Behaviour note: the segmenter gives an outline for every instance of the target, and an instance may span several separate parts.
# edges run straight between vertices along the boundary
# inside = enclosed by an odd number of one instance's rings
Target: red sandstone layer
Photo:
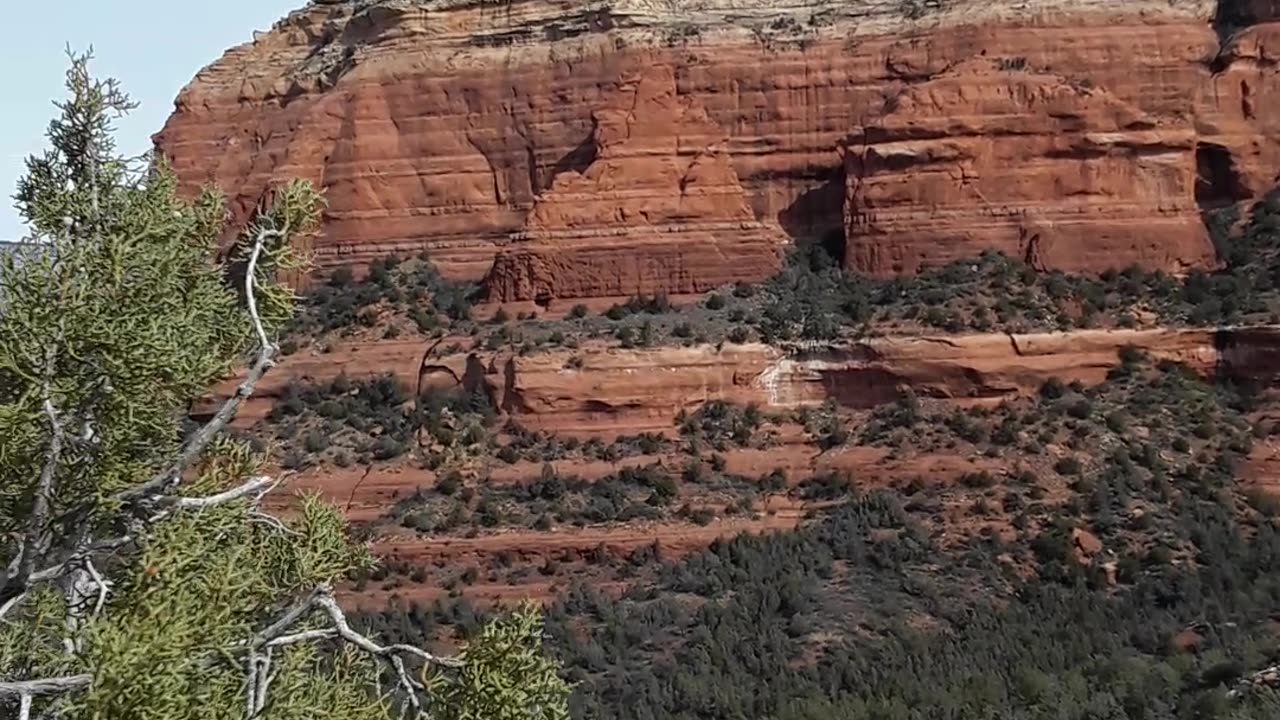
[[[727,136],[694,100],[677,96],[674,74],[669,66],[654,66],[625,79],[609,106],[594,112],[590,164],[581,172],[570,169],[556,175],[552,186],[538,197],[512,247],[499,252],[485,282],[491,300],[510,301],[665,293],[698,293],[738,280],[762,281],[778,270],[785,237],[780,228],[756,222],[726,150]]]
[[[1195,198],[1197,137],[1189,122],[1165,122],[1089,82],[1033,66],[1026,57],[981,57],[945,68],[936,77],[910,86],[892,100],[892,110],[851,136],[846,152],[847,265],[881,275],[915,272],[922,266],[972,257],[977,249],[997,249],[1040,269],[1099,270],[1133,263],[1172,272],[1213,264],[1215,255]]]
[[[284,358],[241,412],[237,422],[246,426],[265,416],[290,379],[324,381],[343,373],[356,377],[391,372],[410,388],[425,384],[485,384],[501,409],[529,427],[598,434],[670,428],[673,415],[712,400],[759,404],[764,410],[781,410],[833,400],[849,408],[868,408],[894,400],[900,388],[911,387],[918,395],[984,403],[1036,391],[1049,377],[1092,384],[1101,382],[1119,362],[1119,349],[1132,344],[1156,358],[1174,360],[1206,374],[1225,369],[1240,376],[1268,381],[1274,378],[1280,333],[1270,328],[1246,330],[1170,329],[1140,330],[1088,330],[1060,333],[877,338],[836,350],[792,354],[761,344],[623,350],[587,347],[525,356],[502,353],[457,354],[424,362],[425,343],[400,340],[338,346],[328,353],[303,352]],[[216,388],[211,399],[233,392],[239,380],[232,379]]]
[[[325,188],[331,205],[316,250],[322,265],[361,264],[384,253],[429,251],[451,277],[476,279],[489,274],[497,297],[612,294],[642,287],[676,293],[725,278],[753,278],[769,264],[761,228],[781,227],[795,240],[843,234],[846,194],[850,198],[854,269],[883,273],[971,254],[991,246],[1022,252],[1043,267],[1086,270],[1135,263],[1173,269],[1207,264],[1211,256],[1195,213],[1198,206],[1250,198],[1274,183],[1279,158],[1274,23],[1249,27],[1220,52],[1209,0],[1142,0],[1131,2],[1037,0],[1017,5],[982,0],[951,0],[942,10],[911,19],[891,0],[794,6],[703,0],[668,10],[642,0],[582,5],[526,0],[495,6],[462,2],[422,4],[388,0],[379,4],[315,3],[203,71],[178,99],[175,113],[157,139],[189,191],[208,181],[224,187],[239,218],[278,180],[301,175]],[[852,136],[865,144],[867,185],[848,188],[839,148]],[[638,77],[671,77],[673,92],[619,114]],[[612,117],[604,126],[639,134],[642,144],[611,136],[602,145],[599,120]],[[689,186],[679,187],[694,165],[700,172]],[[658,206],[658,221],[639,211]]]

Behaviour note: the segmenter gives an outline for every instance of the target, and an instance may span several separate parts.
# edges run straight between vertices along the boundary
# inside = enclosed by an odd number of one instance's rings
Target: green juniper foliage
[[[222,266],[214,262],[226,215],[221,196],[207,191],[192,203],[179,198],[175,177],[160,160],[126,161],[112,144],[112,118],[133,106],[114,82],[91,79],[86,56],[72,56],[66,81],[70,96],[49,128],[50,151],[31,159],[14,199],[35,240],[20,261],[0,258],[0,561],[0,715],[173,720],[189,718],[385,718],[407,706],[406,682],[415,682],[423,710],[444,718],[561,718],[568,688],[540,652],[540,619],[528,608],[495,624],[461,652],[462,668],[436,669],[407,654],[405,680],[387,676],[390,652],[374,655],[336,637],[339,625],[323,602],[330,586],[374,563],[364,547],[351,543],[342,515],[319,499],[307,496],[286,522],[259,511],[261,460],[245,445],[218,434],[203,446],[183,423],[189,408],[208,386],[248,361],[270,366],[249,306],[252,300],[265,337],[272,337],[291,317],[294,295],[273,278],[300,265],[287,240],[314,229],[323,199],[301,181],[276,189]],[[266,641],[306,630],[323,631],[321,638],[269,647]],[[301,610],[285,630],[265,631],[291,607]],[[258,491],[221,499],[214,496],[245,487]],[[53,678],[54,690],[23,684]]]

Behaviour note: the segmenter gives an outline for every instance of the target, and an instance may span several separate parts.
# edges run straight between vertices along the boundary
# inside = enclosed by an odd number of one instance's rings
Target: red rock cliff
[[[1214,255],[1195,198],[1197,137],[1189,122],[1165,122],[1102,87],[1034,67],[1022,56],[972,59],[943,69],[936,77],[905,87],[889,111],[851,137],[846,152],[847,261],[850,266],[880,274],[911,272],[926,264],[970,257],[981,248],[996,248],[1042,269],[1099,270],[1132,263],[1174,271],[1211,264]]]
[[[521,232],[512,236],[513,248],[499,252],[485,281],[491,297],[502,301],[614,295],[703,292],[736,280],[762,281],[778,270],[785,237],[779,228],[756,221],[725,148],[728,138],[693,98],[679,98],[672,67],[658,64],[625,79],[609,106],[594,112],[590,162],[582,172],[568,169],[555,176],[552,186],[537,197]]]
[[[1280,32],[1260,0],[1248,26],[1221,48],[1211,0],[1034,0],[1018,3],[983,0],[821,0],[801,6],[743,0],[568,2],[517,0],[499,5],[461,0],[312,3],[201,72],[179,97],[174,115],[156,139],[189,189],[211,180],[224,187],[241,216],[281,177],[307,176],[326,188],[331,206],[316,248],[321,264],[359,263],[388,252],[429,251],[453,277],[489,278],[498,298],[685,290],[764,273],[780,229],[795,240],[849,236],[851,267],[876,272],[904,270],[993,247],[1022,253],[1044,267],[1091,269],[1137,263],[1174,269],[1211,263],[1211,251],[1197,218],[1199,207],[1249,198],[1275,181],[1280,119],[1274,57]]]

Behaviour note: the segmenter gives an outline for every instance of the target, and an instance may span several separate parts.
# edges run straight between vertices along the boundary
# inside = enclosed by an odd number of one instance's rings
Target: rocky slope
[[[189,190],[211,180],[225,187],[240,218],[275,180],[301,175],[325,187],[331,206],[315,248],[322,266],[361,265],[390,253],[424,255],[450,278],[484,282],[491,300],[474,321],[442,328],[423,293],[348,308],[355,286],[329,283],[312,331],[260,386],[236,425],[275,445],[293,490],[322,492],[368,530],[388,574],[349,589],[348,602],[379,608],[389,600],[553,598],[579,580],[613,593],[632,586],[652,544],[678,556],[737,533],[794,529],[844,483],[927,494],[930,520],[941,545],[1012,535],[1013,509],[995,505],[996,489],[1037,477],[1046,502],[1065,503],[1074,493],[1065,462],[1100,462],[1099,446],[1163,437],[1170,427],[1146,420],[1132,431],[1121,414],[1133,397],[1093,395],[1100,408],[1086,424],[1037,392],[1053,377],[1072,398],[1108,381],[1131,345],[1195,371],[1275,384],[1276,328],[1160,328],[1139,302],[1142,329],[936,335],[918,326],[868,326],[872,337],[828,344],[728,342],[762,307],[706,316],[710,298],[693,298],[683,323],[652,318],[613,322],[603,297],[704,292],[735,281],[759,282],[777,271],[788,243],[813,240],[842,250],[847,269],[886,276],[998,249],[1035,268],[1095,271],[1134,264],[1176,272],[1217,263],[1201,213],[1255,197],[1274,184],[1280,144],[1272,118],[1277,6],[1235,3],[1229,18],[1210,0],[1130,2],[1032,0],[1017,6],[968,0],[894,0],[784,5],[741,0],[474,3],[469,2],[314,2],[205,70],[180,96],[176,113],[157,138]],[[492,401],[479,443],[470,409],[415,426],[429,387]],[[555,343],[523,325],[574,313],[579,299],[611,321],[601,329],[584,319]],[[1277,453],[1269,435],[1249,455],[1252,483],[1270,489]],[[404,394],[376,408],[361,380],[388,372]],[[763,424],[739,437],[741,419],[753,412]],[[235,390],[235,379],[214,390],[211,401]],[[893,430],[896,413],[921,416]]]
[[[1280,28],[1272,2],[1230,3],[1227,14],[1210,0],[1034,0],[1017,4],[970,0],[868,0],[795,4],[739,0],[564,2],[521,0],[505,3],[387,0],[376,2],[314,2],[202,71],[178,99],[174,115],[156,139],[189,189],[211,181],[225,188],[241,218],[279,178],[307,176],[326,188],[331,206],[316,249],[322,265],[359,264],[386,253],[428,251],[450,277],[488,280],[494,297],[530,299],[700,290],[722,281],[766,275],[788,240],[845,240],[848,267],[884,275],[997,247],[1046,268],[1094,270],[1133,263],[1176,271],[1213,262],[1199,210],[1255,196],[1274,182],[1277,157],[1275,46]],[[1242,29],[1221,46],[1226,14]]]
[[[278,413],[294,382],[319,387],[341,374],[354,381],[390,372],[407,389],[486,390],[499,413],[487,428],[497,444],[466,457],[454,454],[444,466],[428,460],[439,447],[421,430],[406,455],[337,461],[326,440],[305,463],[290,465],[289,492],[275,498],[286,513],[294,492],[319,492],[367,529],[386,570],[372,581],[346,589],[347,603],[376,610],[394,602],[442,600],[459,594],[481,603],[557,598],[575,581],[620,594],[638,581],[627,564],[658,542],[665,557],[676,557],[738,533],[792,530],[823,505],[825,482],[854,483],[861,492],[879,488],[926,488],[940,499],[930,509],[942,542],[968,543],[979,533],[1008,533],[1008,516],[974,508],[998,488],[1035,476],[1053,503],[1072,497],[1062,457],[1101,463],[1095,447],[1049,435],[1035,421],[1054,428],[1065,418],[1043,388],[1051,378],[1078,390],[1105,385],[1126,361],[1124,347],[1141,347],[1154,363],[1170,359],[1200,374],[1274,385],[1280,333],[1273,327],[1239,329],[1131,330],[874,338],[837,349],[785,351],[761,344],[625,349],[592,346],[527,355],[480,351],[433,356],[422,341],[334,342],[323,353],[305,349],[283,359],[236,419],[239,429],[289,444],[301,433],[325,432],[338,443],[345,413],[326,413],[319,427],[304,413]],[[625,470],[678,475],[675,498],[652,515],[591,515],[618,487]],[[717,401],[758,408],[765,425],[742,437],[690,435],[684,420]],[[1275,399],[1261,403],[1245,477],[1252,486],[1272,491],[1277,467]],[[1126,433],[1107,403],[1141,416],[1138,402],[1104,395],[1095,395],[1091,443],[1114,446],[1106,432]],[[887,438],[874,429],[901,408],[901,389],[910,387],[921,404],[914,426]],[[978,426],[1005,427],[1013,416],[1019,442],[966,433],[961,417]],[[820,437],[828,413],[838,413],[850,432],[828,446]],[[563,480],[586,500],[540,495],[549,475]],[[1190,426],[1164,424],[1134,431],[1148,442],[1156,432],[1190,433]],[[531,522],[544,505],[557,510],[556,522]],[[325,400],[338,403],[365,390],[352,385]],[[1145,401],[1173,392],[1170,385],[1152,386]],[[380,418],[365,425],[373,434],[392,431]],[[590,455],[583,449],[593,443],[621,454]],[[236,380],[229,380],[209,400],[235,392]],[[689,468],[705,461],[716,471],[689,474]],[[723,418],[708,426],[715,432],[735,421]],[[464,489],[443,489],[455,473]],[[646,489],[629,501],[645,506]],[[524,448],[508,457],[497,449]]]

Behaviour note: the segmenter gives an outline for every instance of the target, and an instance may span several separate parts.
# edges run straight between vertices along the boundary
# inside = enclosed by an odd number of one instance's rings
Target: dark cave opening
[[[1223,146],[1210,143],[1199,143],[1196,149],[1197,176],[1195,186],[1195,200],[1203,212],[1219,209],[1249,198],[1251,194],[1245,186],[1230,150]]]
[[[786,208],[778,214],[778,220],[783,229],[792,239],[798,249],[807,254],[818,253],[826,256],[839,267],[844,267],[846,244],[843,212],[846,188],[844,166],[840,165],[826,170],[814,178],[819,183],[800,195]]]

